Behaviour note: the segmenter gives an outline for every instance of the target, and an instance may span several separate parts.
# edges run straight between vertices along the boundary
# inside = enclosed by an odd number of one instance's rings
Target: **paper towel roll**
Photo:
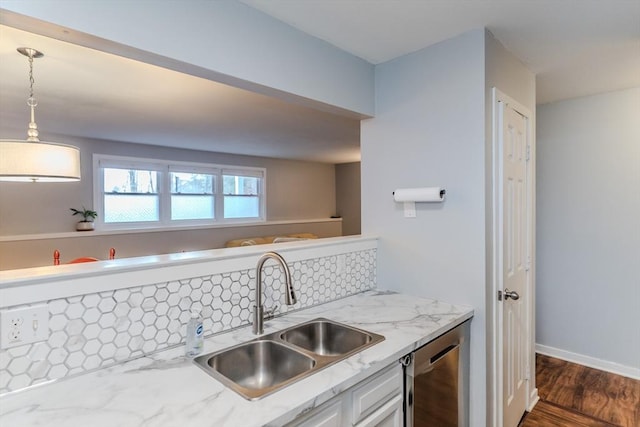
[[[441,202],[444,198],[444,190],[440,187],[425,187],[421,188],[408,188],[395,190],[394,195],[394,200],[397,202]]]

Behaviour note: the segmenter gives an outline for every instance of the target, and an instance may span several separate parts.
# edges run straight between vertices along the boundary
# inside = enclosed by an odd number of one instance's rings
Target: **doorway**
[[[490,329],[488,336],[491,350],[488,382],[491,390],[490,409],[495,427],[516,427],[526,411],[531,409],[537,401],[537,391],[535,387],[534,328],[534,241],[535,207],[534,178],[535,158],[532,113],[496,88],[493,89],[492,194],[492,276],[489,283],[488,302]]]

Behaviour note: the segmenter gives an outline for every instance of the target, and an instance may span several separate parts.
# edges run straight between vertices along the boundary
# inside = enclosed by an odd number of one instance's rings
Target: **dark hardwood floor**
[[[640,427],[640,381],[542,355],[536,355],[536,379],[540,400],[531,413],[526,414],[519,427],[608,427],[614,426],[623,427]]]

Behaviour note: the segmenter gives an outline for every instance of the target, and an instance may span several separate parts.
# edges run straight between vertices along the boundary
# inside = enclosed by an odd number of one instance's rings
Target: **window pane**
[[[198,163],[180,162],[175,163],[163,160],[140,159],[110,156],[98,159],[97,167],[94,171],[94,178],[103,183],[101,191],[102,203],[99,221],[101,220],[112,229],[128,227],[143,227],[153,225],[170,227],[188,224],[230,223],[246,220],[262,220],[265,215],[265,170],[257,168],[249,168]]]
[[[104,192],[109,193],[158,193],[157,178],[157,171],[143,170],[104,168]]]
[[[214,176],[210,174],[188,173],[181,173],[172,172],[170,176],[171,178],[171,192],[174,194],[213,194],[214,182]]]
[[[224,175],[223,180],[223,193],[226,195],[258,195],[259,185],[261,178],[229,175]]]
[[[104,219],[105,223],[131,222],[146,221],[159,221],[158,195],[145,195],[105,194],[104,205]]]
[[[171,195],[171,220],[177,220],[200,219],[214,219],[214,196],[186,195]]]
[[[254,197],[248,196],[224,196],[224,218],[256,218],[260,216],[259,203],[259,197],[255,196]]]

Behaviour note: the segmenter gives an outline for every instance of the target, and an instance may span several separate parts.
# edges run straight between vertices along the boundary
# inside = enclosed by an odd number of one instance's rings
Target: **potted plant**
[[[80,215],[84,218],[76,224],[76,231],[90,231],[94,230],[94,221],[97,216],[97,211],[86,209],[83,205],[82,210],[80,210],[73,208],[69,209],[74,213],[71,215]]]

